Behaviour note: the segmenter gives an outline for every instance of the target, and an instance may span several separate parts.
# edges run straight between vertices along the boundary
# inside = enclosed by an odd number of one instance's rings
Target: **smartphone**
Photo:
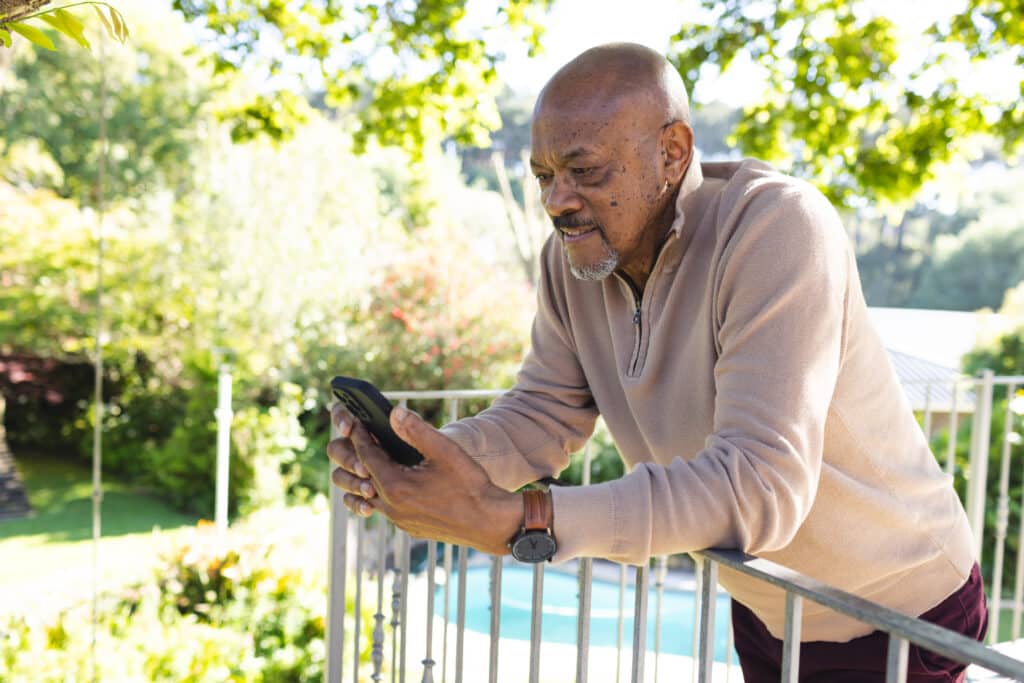
[[[398,437],[390,426],[389,416],[393,406],[370,382],[343,376],[335,376],[331,382],[332,393],[353,415],[359,419],[376,438],[380,445],[396,462],[408,466],[416,465],[423,460],[423,456],[413,447]]]

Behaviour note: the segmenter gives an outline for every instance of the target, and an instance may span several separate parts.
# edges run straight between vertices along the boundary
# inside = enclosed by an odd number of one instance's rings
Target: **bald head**
[[[661,120],[661,124],[676,121],[690,122],[688,96],[682,80],[677,71],[661,54],[642,45],[630,43],[614,43],[594,47],[584,52],[562,67],[547,83],[538,97],[534,111],[535,115],[548,107],[599,105],[611,112],[628,101],[632,107],[643,108],[645,113]]]

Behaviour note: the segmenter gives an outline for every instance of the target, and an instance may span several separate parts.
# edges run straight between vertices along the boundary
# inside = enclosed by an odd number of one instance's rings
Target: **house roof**
[[[978,343],[981,323],[979,315],[971,312],[899,308],[869,307],[869,315],[886,348],[915,356],[947,368],[958,368],[962,357]]]
[[[895,371],[911,405],[915,411],[952,412],[955,381],[963,376],[956,370],[922,358],[889,348],[888,352]],[[961,412],[974,412],[974,391],[962,381],[958,384],[960,390],[956,398],[956,411]]]

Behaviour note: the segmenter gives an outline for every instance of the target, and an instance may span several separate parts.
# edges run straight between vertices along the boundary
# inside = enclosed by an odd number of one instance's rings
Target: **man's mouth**
[[[569,243],[581,240],[591,233],[597,231],[597,226],[588,226],[565,228],[560,228],[564,242]]]

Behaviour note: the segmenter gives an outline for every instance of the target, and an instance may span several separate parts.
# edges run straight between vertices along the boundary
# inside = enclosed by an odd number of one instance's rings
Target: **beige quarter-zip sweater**
[[[948,476],[942,472],[912,414],[880,340],[869,321],[852,252],[836,212],[818,191],[755,160],[730,163],[691,163],[677,201],[677,216],[640,299],[620,276],[590,283],[572,277],[557,236],[546,243],[532,345],[513,388],[480,415],[449,425],[444,431],[478,459],[496,483],[510,489],[559,472],[591,433],[597,414],[603,415],[629,471],[619,480],[589,486],[553,488],[557,561],[588,555],[639,564],[651,556],[710,548],[738,548],[915,617],[942,601],[965,581],[974,561],[968,522]],[[719,579],[734,598],[751,608],[777,637],[783,636],[784,598],[782,591],[722,568]],[[870,627],[808,602],[803,607],[803,640],[845,641],[870,632]]]

